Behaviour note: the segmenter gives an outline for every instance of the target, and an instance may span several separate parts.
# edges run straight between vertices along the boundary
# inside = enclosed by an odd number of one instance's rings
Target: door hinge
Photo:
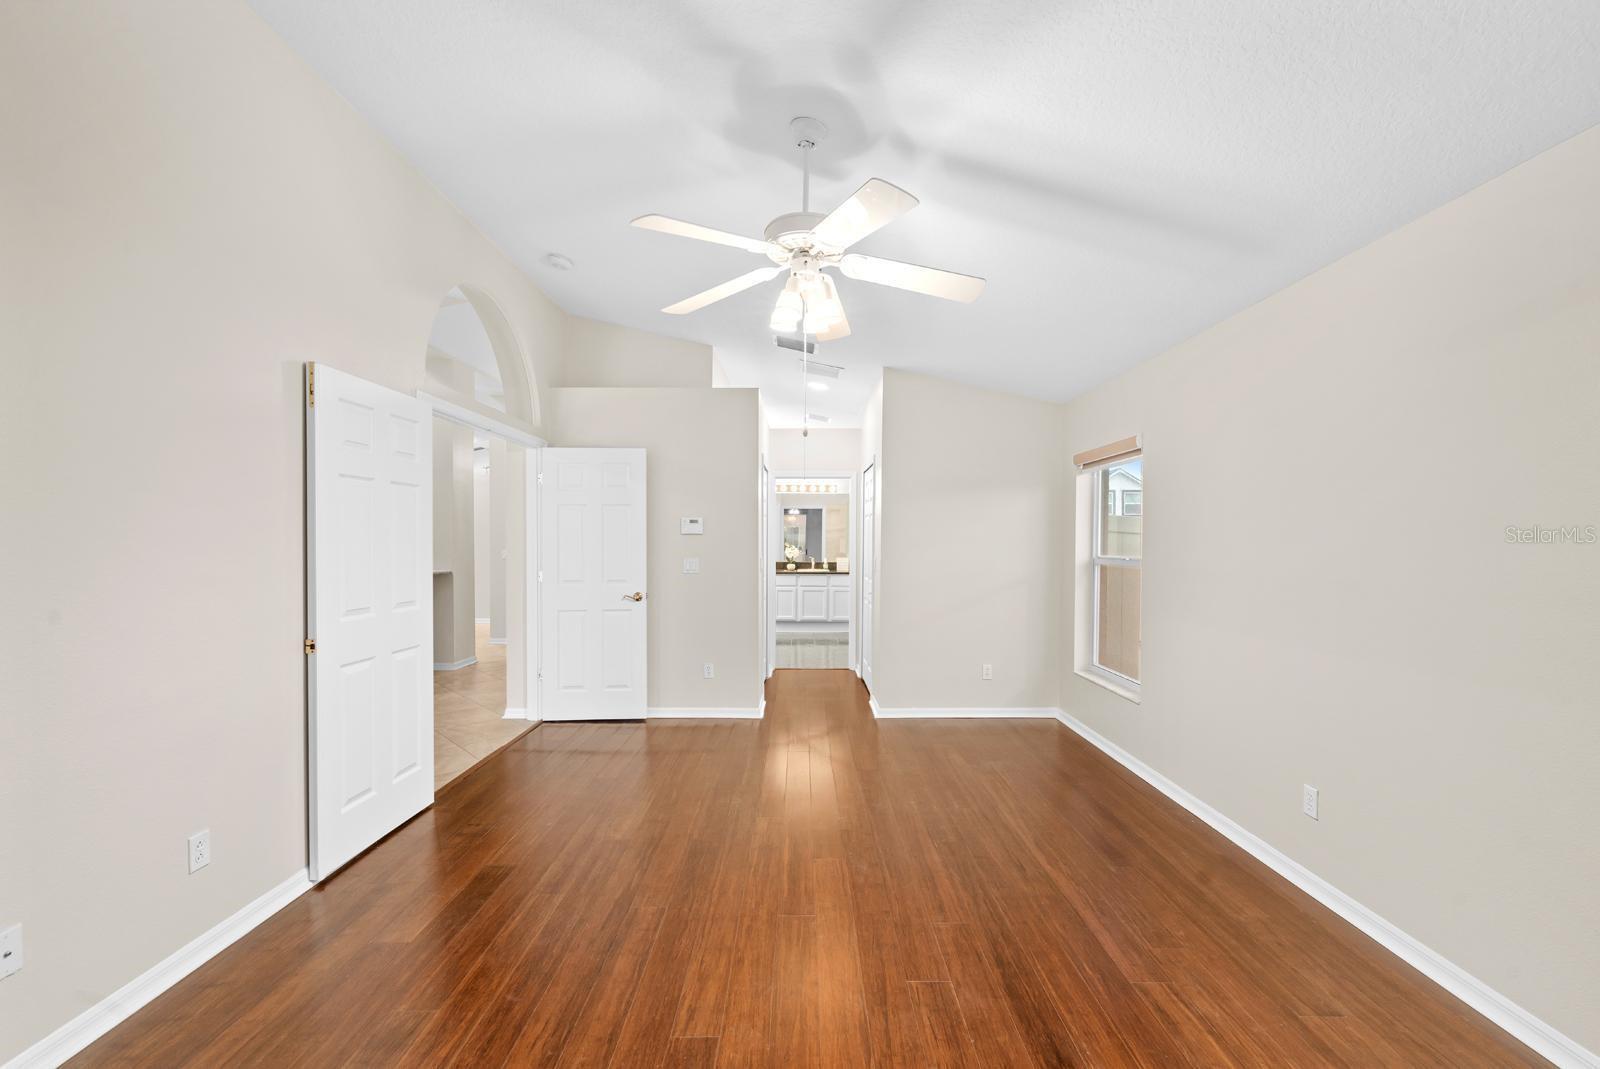
[[[542,486],[544,483],[544,472],[538,472],[536,478],[536,484]]]
[[[314,408],[315,404],[314,375],[315,373],[315,362],[308,362],[307,367],[308,407]]]
[[[542,584],[544,580],[542,569],[536,572],[536,582]]]
[[[308,638],[304,640],[304,651],[306,655],[310,655],[316,653],[316,640],[312,638]]]

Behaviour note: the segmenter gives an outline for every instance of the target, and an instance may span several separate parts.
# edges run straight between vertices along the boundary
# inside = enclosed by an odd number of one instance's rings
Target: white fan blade
[[[877,178],[871,178],[848,199],[818,224],[813,233],[818,243],[832,250],[842,251],[917,206],[917,198],[890,183]]]
[[[779,266],[754,270],[729,281],[662,309],[667,314],[681,315],[692,312],[771,279],[788,268]]]
[[[977,277],[886,259],[858,254],[848,254],[841,259],[838,266],[843,275],[856,280],[871,282],[956,301],[971,302],[981,294],[986,280]]]
[[[747,237],[651,213],[634,219],[631,225],[668,234],[721,244],[765,255],[770,247],[766,241]]]

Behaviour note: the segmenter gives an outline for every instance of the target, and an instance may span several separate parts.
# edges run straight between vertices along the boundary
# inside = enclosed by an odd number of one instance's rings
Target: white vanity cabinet
[[[847,573],[815,572],[779,572],[776,579],[775,618],[781,622],[829,623],[849,621],[852,602],[851,576]]]

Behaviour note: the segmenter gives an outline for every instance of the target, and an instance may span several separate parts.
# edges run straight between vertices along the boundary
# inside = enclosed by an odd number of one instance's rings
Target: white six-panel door
[[[761,460],[760,483],[760,522],[758,562],[763,600],[762,607],[764,624],[763,643],[765,669],[763,678],[771,678],[776,664],[776,619],[783,618],[781,608],[777,605],[778,591],[776,584],[775,563],[781,556],[780,549],[771,545],[773,528],[772,521],[776,513],[776,500],[769,469],[764,454]]]
[[[433,801],[433,777],[431,411],[421,401],[319,364],[307,366],[308,701],[310,876],[323,879]]]
[[[875,559],[875,535],[877,503],[875,462],[863,471],[861,509],[862,517],[859,553],[861,578],[860,656],[860,675],[870,691],[872,684],[873,635],[876,564]]]
[[[540,493],[541,703],[544,720],[637,719],[645,716],[647,697],[646,660],[646,517],[645,450],[633,448],[548,448],[541,450]]]

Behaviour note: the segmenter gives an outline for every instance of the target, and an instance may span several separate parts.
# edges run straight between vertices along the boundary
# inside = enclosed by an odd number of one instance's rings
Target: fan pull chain
[[[808,302],[803,291],[801,295],[802,313],[801,321],[802,383],[803,417],[802,434],[802,472],[804,478],[808,473],[806,458],[806,446],[809,433],[809,356],[810,344],[807,340]]]

